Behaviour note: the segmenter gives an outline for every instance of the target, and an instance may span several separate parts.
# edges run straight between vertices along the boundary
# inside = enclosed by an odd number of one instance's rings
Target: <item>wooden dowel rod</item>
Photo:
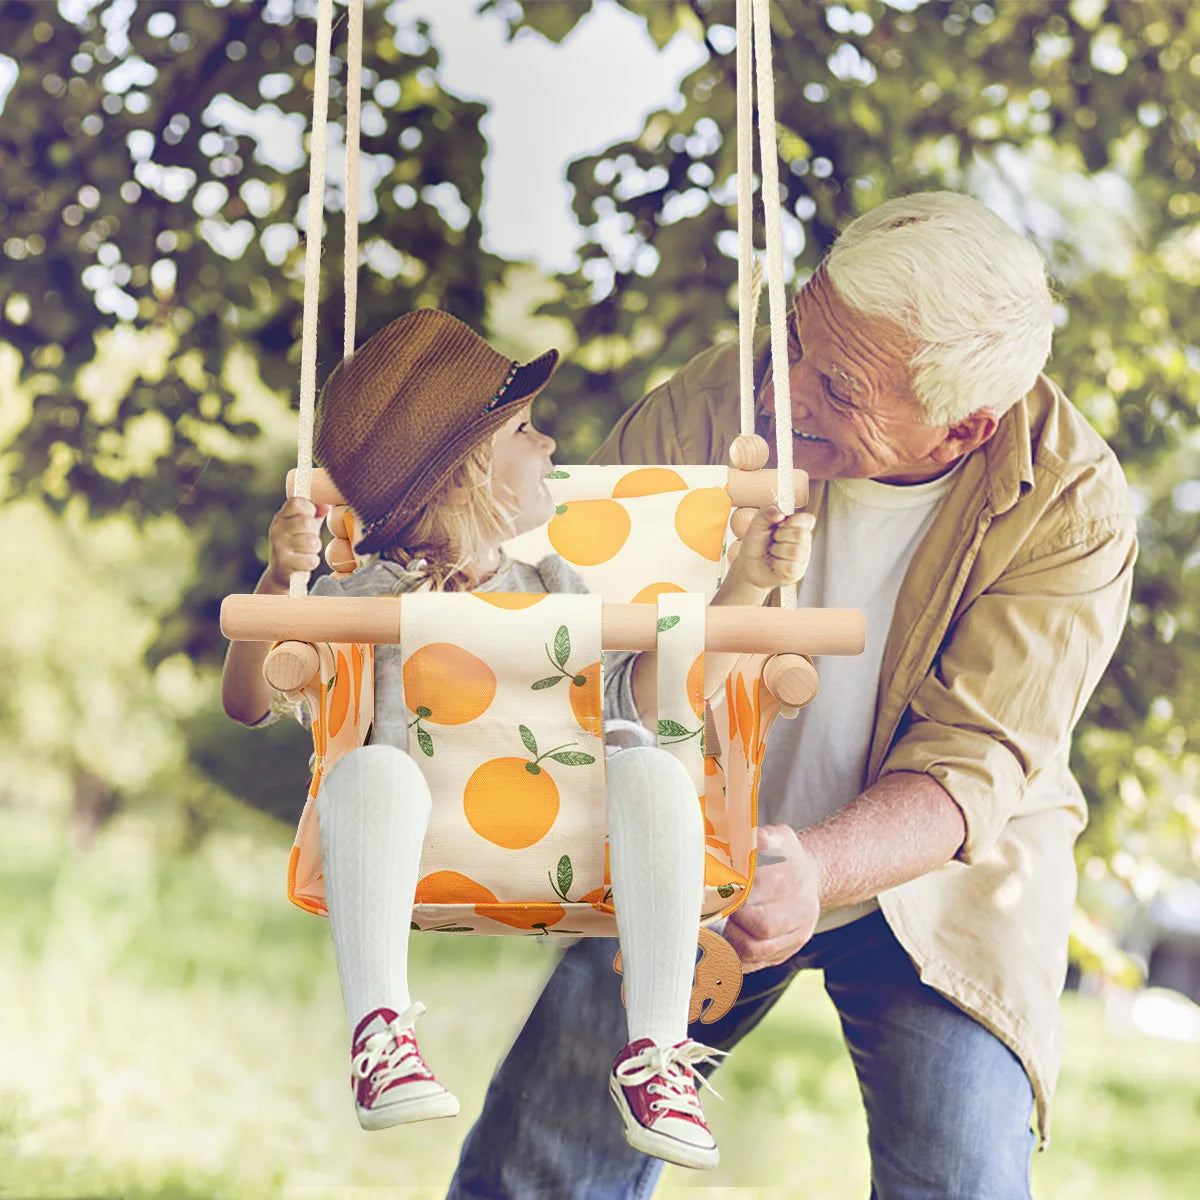
[[[730,468],[727,472],[726,488],[735,506],[756,508],[765,506],[776,498],[776,470],[742,471]],[[340,492],[323,469],[313,469],[311,483],[311,498],[315,504],[341,505],[346,503]],[[793,473],[797,509],[802,507],[808,500],[808,477],[804,471],[797,469]],[[287,474],[286,492],[289,497],[293,495],[294,469]]]
[[[221,631],[231,641],[277,641],[281,640],[392,643],[399,642],[399,617],[402,598],[242,595],[227,596],[221,606]],[[856,610],[814,608],[789,610],[764,607],[710,606],[706,610],[705,647],[708,651],[747,653],[776,653],[857,655],[863,651],[865,637],[863,614]],[[655,647],[657,611],[653,604],[602,604],[602,644],[607,649],[649,650]]]

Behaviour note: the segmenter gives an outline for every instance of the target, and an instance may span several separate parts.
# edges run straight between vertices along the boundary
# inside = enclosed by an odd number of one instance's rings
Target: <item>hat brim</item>
[[[356,542],[353,548],[356,554],[374,553],[391,544],[402,527],[414,517],[423,505],[423,498],[437,489],[440,485],[474,448],[508,421],[514,411],[530,401],[546,386],[557,368],[560,353],[555,349],[551,349],[532,361],[517,367],[494,408],[484,411],[446,450],[415,485],[410,496],[420,501],[410,505],[402,500],[385,523],[376,527]]]

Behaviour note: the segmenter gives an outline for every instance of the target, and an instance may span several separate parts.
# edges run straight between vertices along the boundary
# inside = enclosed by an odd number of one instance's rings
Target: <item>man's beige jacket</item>
[[[1072,731],[1114,651],[1127,617],[1137,536],[1129,489],[1113,452],[1057,387],[1044,377],[1002,418],[993,437],[967,458],[913,557],[898,596],[886,645],[864,788],[891,771],[925,772],[942,784],[964,813],[967,835],[956,861],[879,896],[882,912],[925,980],[1002,1039],[1020,1058],[1034,1087],[1039,1128],[1044,1139],[1061,1050],[1059,998],[1065,978],[1069,927],[1077,885],[1072,846],[1087,820],[1086,803],[1067,763]],[[625,413],[592,461],[625,464],[725,463],[739,424],[736,345],[707,351]],[[813,480],[807,509],[819,519],[826,486]],[[754,379],[763,380],[766,352],[760,338]]]

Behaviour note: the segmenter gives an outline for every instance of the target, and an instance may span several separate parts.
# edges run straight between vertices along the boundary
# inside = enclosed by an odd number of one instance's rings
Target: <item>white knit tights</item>
[[[676,1044],[686,1037],[687,1013],[696,957],[700,909],[703,897],[704,834],[700,802],[684,767],[664,750],[648,747],[623,750],[606,760],[609,819],[610,865],[626,992],[629,1041],[649,1036],[661,1045]]]
[[[341,758],[326,775],[316,801],[328,908],[336,960],[351,1031],[366,1014],[382,1006],[402,1012],[411,1004],[408,985],[408,940],[421,851],[431,807],[430,791],[416,763],[400,749],[383,744],[363,747]]]

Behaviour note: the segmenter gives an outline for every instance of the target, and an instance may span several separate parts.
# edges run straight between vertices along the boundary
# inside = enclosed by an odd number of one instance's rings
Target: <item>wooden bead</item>
[[[271,650],[264,663],[263,670],[264,677],[269,685],[279,691],[286,693],[297,691],[310,681],[319,669],[319,655],[315,647],[308,643],[296,641],[285,641]]]
[[[758,434],[743,434],[736,437],[731,444],[729,455],[730,462],[735,469],[749,471],[761,469],[769,459],[769,448],[767,442]]]
[[[734,540],[729,545],[726,551],[726,560],[728,564],[732,565],[740,552],[741,544],[741,540]]]
[[[786,707],[799,708],[809,704],[819,691],[819,680],[815,667],[806,656],[794,654],[777,654],[770,657],[764,665],[762,676],[764,685]]]
[[[346,517],[349,511],[348,507],[344,505],[339,505],[331,508],[326,518],[326,525],[331,535],[335,538],[345,539],[349,537],[346,526]]]
[[[336,573],[349,573],[356,569],[357,562],[350,542],[343,538],[335,538],[326,546],[325,553],[326,562]]]
[[[730,528],[735,537],[740,538],[744,537],[754,517],[759,510],[755,508],[738,508],[733,511],[730,521]]]

